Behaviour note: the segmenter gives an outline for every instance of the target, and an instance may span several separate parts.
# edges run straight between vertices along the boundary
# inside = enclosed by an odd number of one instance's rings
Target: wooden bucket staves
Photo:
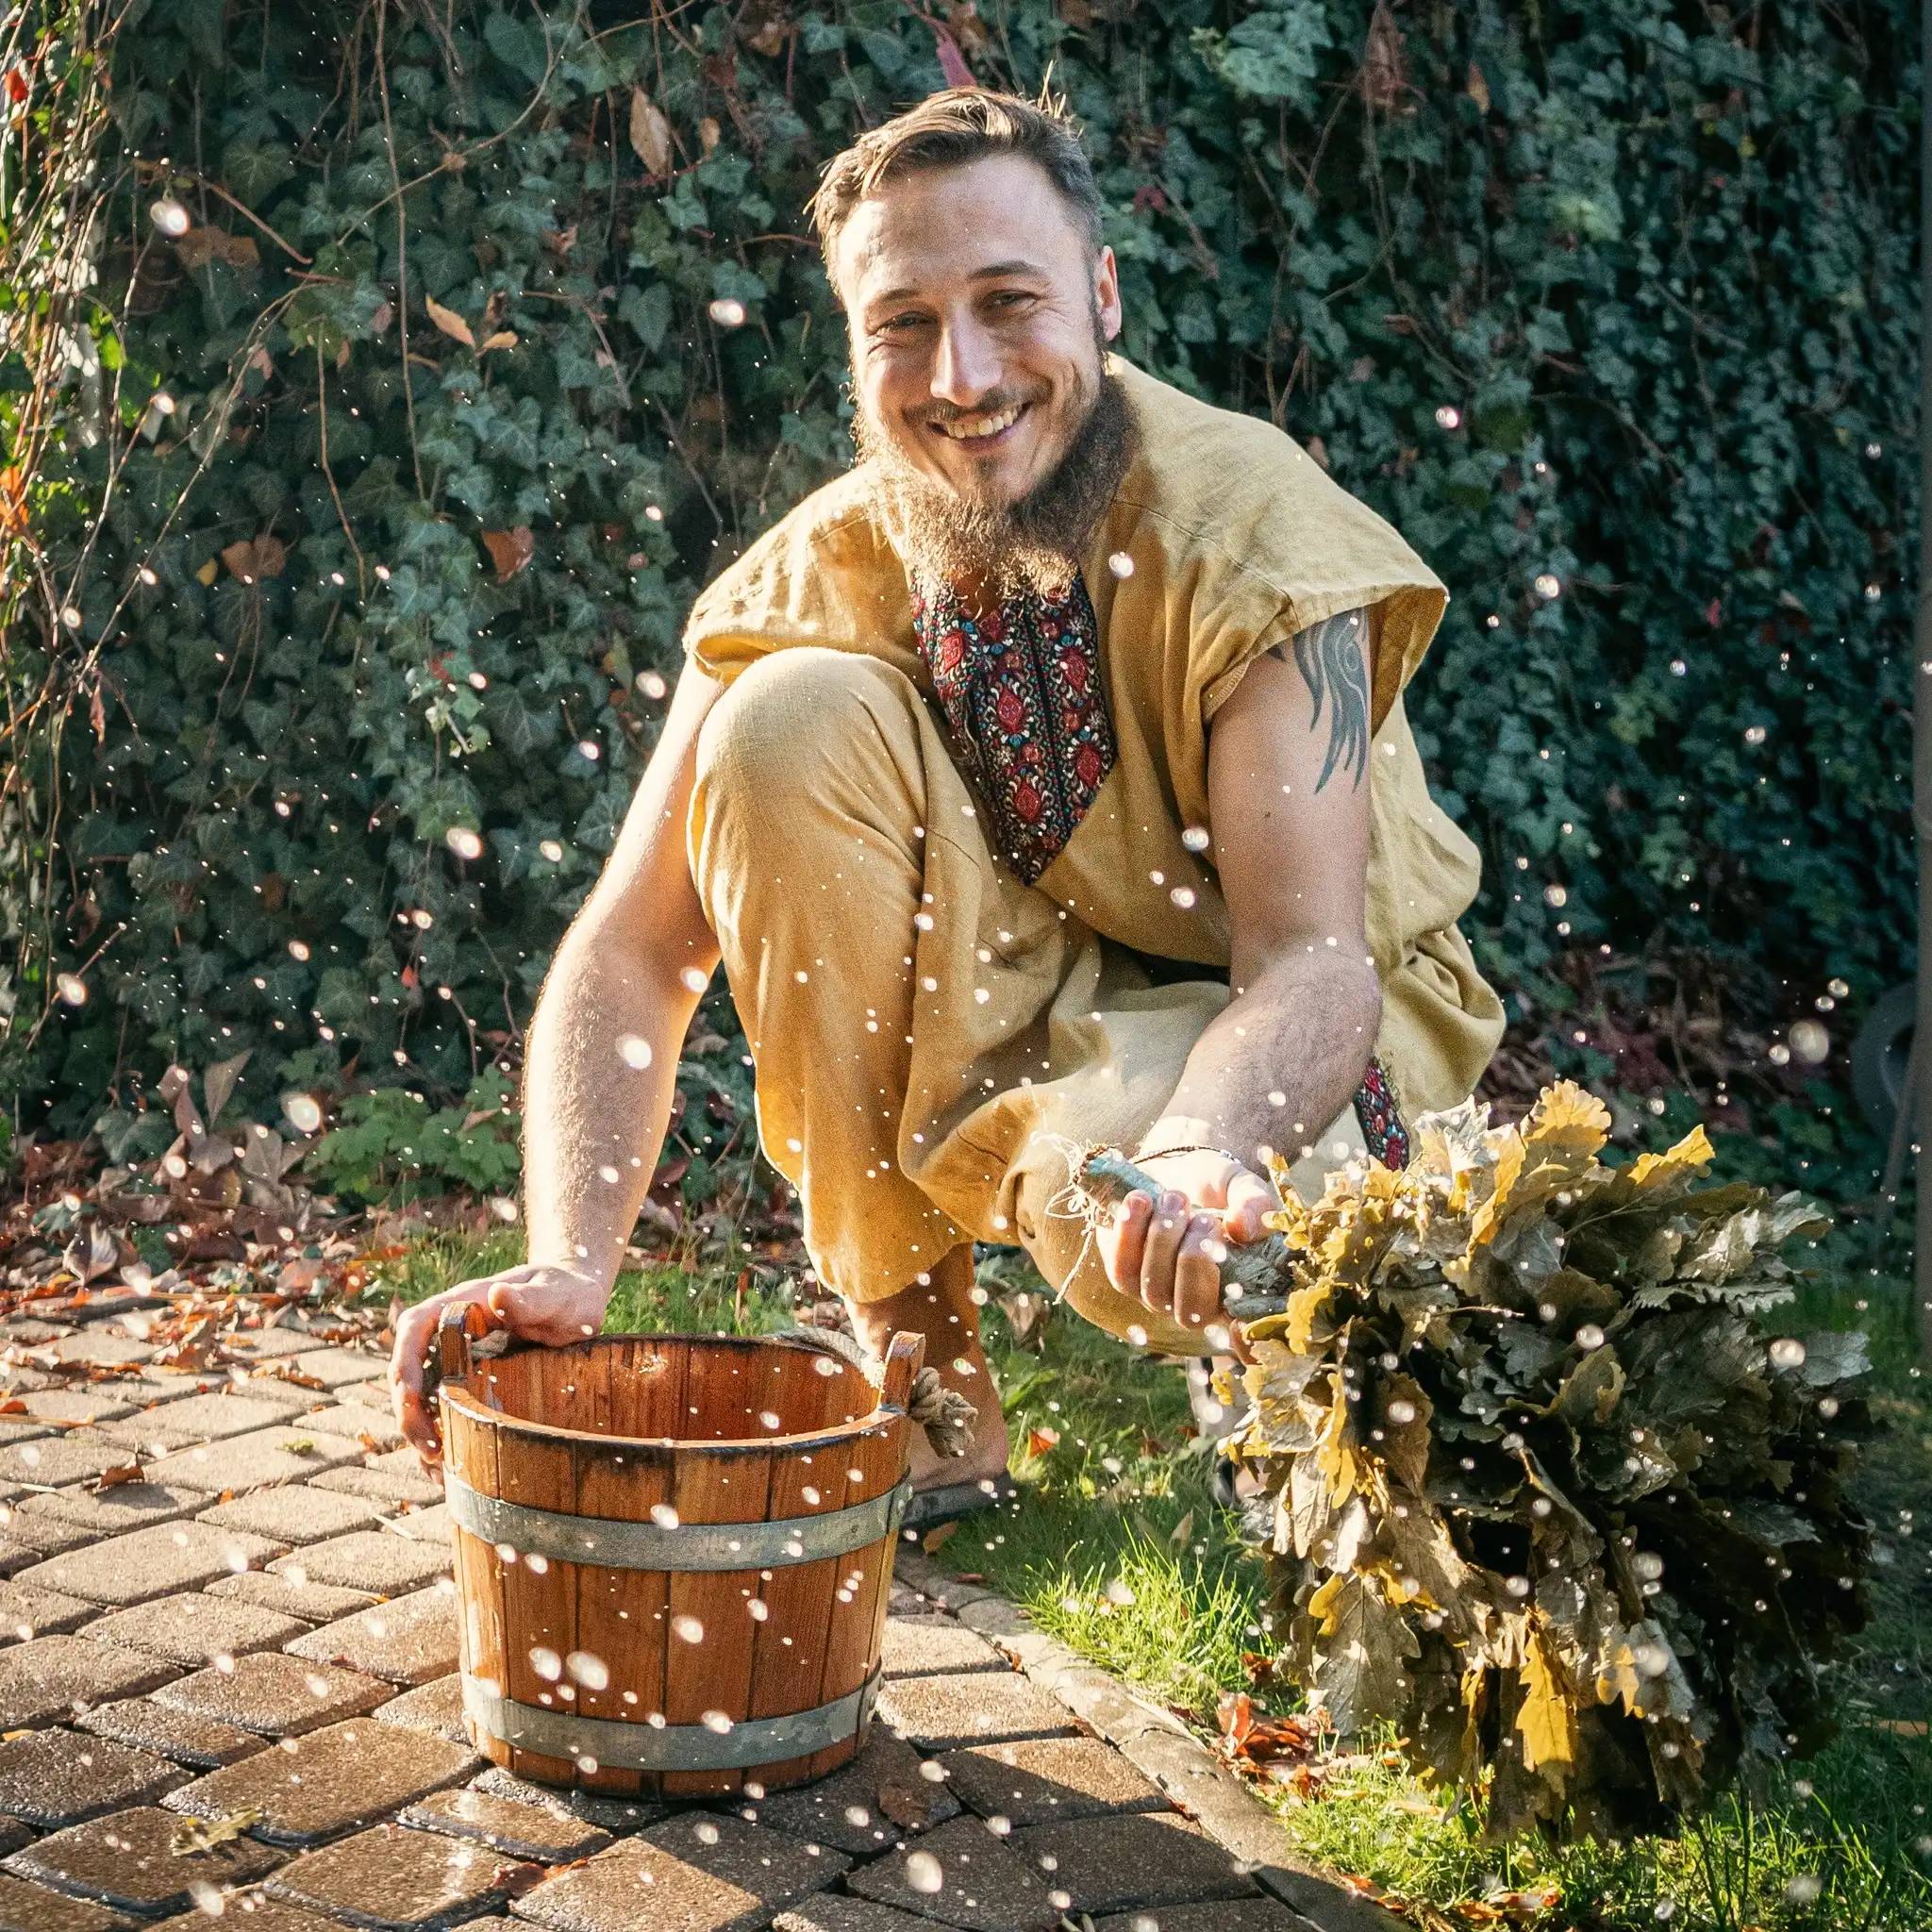
[[[872,1712],[896,1538],[909,1491],[908,1400],[924,1351],[921,1336],[893,1337],[880,1391],[841,1356],[792,1341],[666,1335],[603,1335],[577,1345],[475,1359],[458,1307],[438,1333],[446,1499],[455,1532],[463,1712],[475,1748],[517,1774],[553,1785],[665,1798],[778,1789],[827,1774],[854,1756]]]

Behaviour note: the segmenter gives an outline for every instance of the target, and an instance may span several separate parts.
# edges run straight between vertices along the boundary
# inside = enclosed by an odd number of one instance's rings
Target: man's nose
[[[929,387],[934,397],[962,408],[970,407],[998,385],[1001,374],[998,357],[989,335],[973,319],[951,319],[941,328],[939,347]]]

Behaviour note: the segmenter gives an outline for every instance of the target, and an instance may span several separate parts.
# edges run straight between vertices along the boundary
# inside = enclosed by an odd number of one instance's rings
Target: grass
[[[1614,1845],[1485,1844],[1475,1819],[1409,1774],[1381,1739],[1355,1744],[1311,1799],[1268,1790],[1297,1853],[1400,1894],[1423,1924],[1482,1923],[1514,1902],[1507,1895],[1555,1885],[1561,1900],[1538,1924],[1613,1932],[1895,1932],[1932,1926],[1932,1738],[1904,1727],[1932,1718],[1932,1607],[1925,1543],[1932,1539],[1932,1404],[1911,1369],[1909,1301],[1898,1285],[1810,1291],[1794,1327],[1866,1326],[1877,1364],[1874,1405],[1889,1425],[1861,1471],[1860,1496],[1880,1535],[1872,1625],[1837,1671],[1845,1727],[1834,1746],[1748,1803],[1730,1797],[1681,1836]],[[963,1527],[941,1546],[941,1560],[1021,1602],[1039,1625],[1148,1695],[1211,1729],[1220,1693],[1251,1687],[1243,1655],[1272,1650],[1263,1569],[1208,1494],[1208,1462],[1193,1441],[1183,1376],[1055,1309],[1038,1353],[1019,1346],[996,1306],[988,1307],[986,1339],[1008,1423],[1021,1503]],[[761,1333],[790,1318],[783,1294],[724,1265],[694,1274],[665,1267],[622,1276],[608,1327]],[[383,1282],[410,1300],[520,1257],[517,1232],[484,1238],[429,1237],[384,1265]]]

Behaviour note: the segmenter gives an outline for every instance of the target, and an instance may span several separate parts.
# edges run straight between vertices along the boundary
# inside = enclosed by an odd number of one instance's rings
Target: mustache
[[[923,407],[914,420],[925,425],[955,423],[966,418],[996,414],[1008,409],[1022,408],[1043,400],[1044,390],[1028,394],[1007,387],[993,390],[969,406],[938,399]]]

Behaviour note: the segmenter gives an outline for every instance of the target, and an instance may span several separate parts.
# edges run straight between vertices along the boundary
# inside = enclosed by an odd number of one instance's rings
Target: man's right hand
[[[610,1289],[587,1272],[554,1264],[525,1264],[460,1284],[407,1309],[398,1321],[389,1374],[396,1421],[427,1467],[433,1470],[441,1460],[441,1445],[435,1404],[424,1397],[424,1364],[436,1343],[437,1326],[445,1308],[473,1302],[483,1307],[493,1327],[506,1328],[516,1338],[553,1347],[578,1342],[600,1331]]]

